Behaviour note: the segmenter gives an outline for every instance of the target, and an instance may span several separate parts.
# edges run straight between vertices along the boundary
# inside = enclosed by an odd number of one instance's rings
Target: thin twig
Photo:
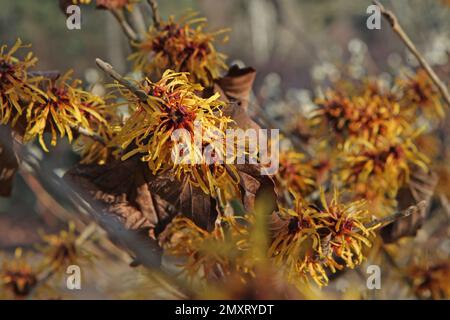
[[[30,291],[27,296],[29,300],[37,290],[41,287],[58,272],[61,268],[52,266],[48,269],[44,270],[39,277],[36,284]],[[93,235],[97,229],[97,226],[95,222],[91,222],[75,240],[75,245],[79,247]]]
[[[75,245],[77,246],[81,246],[82,245],[98,230],[97,225],[95,222],[91,222],[83,231],[77,238],[75,241]]]
[[[22,177],[25,181],[30,189],[35,193],[33,194],[39,195],[38,202],[46,209],[56,217],[62,221],[75,220],[75,225],[79,231],[87,225],[87,220],[83,217],[77,216],[73,214],[67,210],[56,201],[47,191],[42,185],[37,177],[30,172],[26,170],[21,169],[20,173]]]
[[[98,58],[97,57],[96,62],[97,66],[103,71],[122,85],[127,88],[134,94],[143,102],[147,102],[147,95],[144,91],[140,89],[134,84],[127,80],[116,71],[114,69],[110,64]]]
[[[55,80],[59,78],[60,76],[60,72],[57,70],[49,70],[47,71],[34,71],[28,72],[28,75],[34,77],[41,77],[48,78],[52,80]]]
[[[124,33],[130,41],[137,41],[138,39],[137,33],[134,30],[126,20],[123,11],[122,11],[115,9],[111,9],[110,11],[116,19],[121,27]]]
[[[385,245],[381,245],[380,249],[382,253],[386,260],[401,277],[402,279],[408,286],[416,297],[416,298],[421,298],[415,293],[413,289],[414,287],[413,280],[412,282],[411,278],[404,274],[404,273],[403,269],[399,266],[395,260],[386,248]]]
[[[161,18],[159,12],[158,5],[156,1],[157,0],[147,0],[147,1],[151,8],[154,25],[156,29],[159,29],[161,24]]]
[[[392,11],[385,9],[383,5],[377,0],[373,0],[373,3],[379,7],[382,14],[389,23],[394,31],[401,39],[409,50],[416,58],[420,64],[425,70],[432,81],[440,92],[446,102],[450,107],[450,96],[448,90],[446,86],[437,75],[428,63],[417,49],[414,44],[409,37],[405,32],[399,23],[397,18]]]
[[[371,228],[376,226],[381,227],[391,223],[399,219],[404,218],[409,216],[414,212],[416,211],[416,207],[419,207],[426,206],[427,202],[424,200],[417,203],[417,205],[411,206],[406,209],[383,218],[374,220],[364,225],[365,228]],[[360,231],[359,229],[355,229],[356,232]]]

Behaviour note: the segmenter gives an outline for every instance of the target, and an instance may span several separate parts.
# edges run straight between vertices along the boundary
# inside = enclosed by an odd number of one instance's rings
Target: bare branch
[[[450,107],[450,96],[448,90],[446,86],[437,75],[428,63],[417,49],[414,44],[409,37],[405,32],[399,23],[397,18],[392,11],[385,9],[383,5],[377,0],[373,0],[373,3],[379,7],[382,14],[389,23],[394,31],[401,39],[409,50],[416,58],[420,64],[425,70],[432,81],[440,92],[446,102]]]
[[[140,89],[134,84],[127,80],[116,71],[115,71],[111,65],[98,58],[97,57],[96,62],[97,66],[103,71],[122,85],[127,88],[134,94],[143,102],[147,102],[147,95],[144,91]]]
[[[126,20],[123,11],[116,9],[111,9],[110,11],[116,19],[120,25],[124,33],[130,41],[136,41],[138,40],[138,36],[136,33]]]
[[[138,4],[136,4],[136,8],[134,8],[131,12],[127,10],[123,11],[125,12],[125,16],[132,26],[133,26],[137,33],[140,42],[144,38],[146,33],[147,29],[142,12],[138,6]]]
[[[364,226],[367,228],[371,228],[376,226],[381,227],[391,223],[397,220],[411,215],[415,211],[417,207],[423,207],[427,205],[427,201],[423,200],[424,201],[421,201],[415,205],[411,206],[406,209],[383,218],[372,221]]]
[[[158,5],[156,1],[157,0],[147,0],[147,1],[151,8],[152,12],[152,16],[155,28],[159,28],[161,24],[161,18],[159,12]]]

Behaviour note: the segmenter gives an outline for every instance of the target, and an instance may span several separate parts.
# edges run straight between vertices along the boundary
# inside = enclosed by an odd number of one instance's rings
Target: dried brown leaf
[[[392,243],[403,237],[410,236],[415,236],[417,232],[422,226],[428,215],[429,207],[438,179],[437,175],[433,172],[425,172],[423,169],[417,168],[413,171],[409,185],[399,191],[397,198],[398,202],[398,206],[400,210],[407,210],[411,211],[411,214],[405,217],[401,218],[382,228],[380,233],[385,243]]]
[[[198,226],[209,230],[213,228],[217,213],[215,200],[198,188],[193,186],[185,181],[179,181],[166,174],[155,176],[151,174],[145,163],[141,162],[139,158],[135,157],[122,162],[118,161],[104,166],[92,165],[78,165],[66,173],[65,178],[73,186],[82,193],[85,198],[100,205],[103,215],[114,215],[128,230],[148,230],[149,235],[154,239],[173,217],[179,213],[191,218]],[[239,165],[238,170],[240,178],[240,187],[242,191],[242,201],[246,210],[250,211],[254,208],[255,199],[263,187],[273,189],[273,184],[271,178],[264,176],[260,176],[258,167],[254,165]]]
[[[98,9],[109,9],[107,10],[114,9],[119,9],[124,7],[130,3],[130,1],[128,0],[96,0],[96,5]]]
[[[150,191],[152,182],[155,178],[147,169],[146,164],[142,162],[137,158],[133,158],[125,161],[115,161],[103,166],[97,165],[77,165],[66,173],[65,178],[68,182],[83,194],[87,199],[95,202],[100,205],[103,210],[100,214],[107,215],[114,215],[128,230],[148,230],[150,237],[155,238],[154,232],[165,226],[166,221],[170,219],[175,213],[172,205],[156,194]]]
[[[235,122],[237,127],[245,130],[250,128],[257,129],[261,128],[250,118],[247,112],[249,103],[250,95],[256,73],[254,69],[250,67],[244,68],[240,68],[234,65],[229,70],[225,76],[217,80],[213,91],[220,93],[223,101],[227,102],[226,106],[223,110],[225,116],[231,117]]]
[[[242,106],[244,111],[248,110],[248,105],[250,93],[255,79],[256,73],[255,69],[250,67],[244,68],[240,68],[236,65],[232,65],[225,76],[217,80],[216,81],[217,85],[226,97],[230,100],[235,100],[239,101]]]

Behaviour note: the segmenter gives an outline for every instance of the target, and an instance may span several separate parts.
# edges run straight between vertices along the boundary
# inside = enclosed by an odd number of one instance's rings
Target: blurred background
[[[210,31],[230,27],[229,42],[220,49],[227,54],[229,63],[239,60],[258,69],[256,89],[263,85],[268,75],[280,82],[282,88],[313,88],[316,81],[325,76],[323,70],[332,65],[365,63],[366,72],[378,74],[384,72],[395,72],[402,63],[409,58],[403,45],[383,21],[381,30],[368,30],[366,26],[368,1],[334,0],[231,0],[225,1],[203,0],[164,0],[159,3],[162,18],[172,15],[179,16],[191,8],[209,19]],[[110,61],[121,73],[129,69],[126,58],[129,53],[126,39],[112,15],[107,10],[96,10],[94,5],[81,6],[82,23],[81,30],[67,30],[65,23],[66,19],[55,0],[28,1],[24,0],[0,0],[2,9],[0,13],[0,34],[2,43],[12,44],[18,36],[26,43],[32,43],[34,52],[39,59],[39,68],[64,70],[73,68],[77,77],[85,77],[91,68],[95,70],[95,58],[100,57]],[[444,0],[392,0],[382,2],[393,9],[411,38],[432,64],[446,65],[448,61],[450,22],[450,6],[444,5]],[[146,19],[150,19],[149,6],[143,6]],[[362,52],[364,61],[358,61]],[[354,72],[363,72],[355,68]]]
[[[383,20],[380,30],[368,30],[366,26],[368,1],[335,0],[162,0],[158,3],[162,17],[166,18],[170,15],[181,16],[186,10],[191,9],[208,18],[210,32],[230,27],[229,42],[218,48],[228,56],[227,62],[253,66],[257,71],[254,92],[268,111],[274,113],[291,112],[301,111],[311,104],[324,83],[335,81],[344,76],[359,78],[367,76],[377,76],[389,81],[403,68],[416,67],[417,63],[407,52],[403,44]],[[106,10],[96,10],[94,5],[81,6],[82,30],[67,30],[66,19],[56,0],[0,0],[0,43],[11,46],[19,36],[24,42],[32,44],[32,50],[39,59],[39,70],[65,70],[74,69],[76,77],[82,79],[87,86],[106,80],[95,66],[95,58],[99,57],[111,63],[121,73],[129,72],[131,65],[126,59],[130,52],[127,40],[113,16]],[[42,191],[33,178],[26,175],[17,175],[12,197],[7,199],[0,198],[0,250],[11,253],[17,247],[32,248],[40,239],[40,230],[47,232],[59,230],[62,223],[47,211],[51,210],[52,204],[36,198],[35,194]],[[450,6],[443,0],[390,0],[381,2],[394,11],[405,29],[424,56],[441,76],[450,74]],[[118,297],[118,292],[125,292],[124,288],[113,290],[114,277],[128,275],[130,282],[137,281],[125,262],[107,268],[97,267],[104,277],[89,290],[82,293],[84,298],[103,298]],[[61,141],[53,152],[43,155],[46,165],[58,174],[76,162],[77,158],[68,144]],[[151,19],[149,7],[142,4],[145,19]]]

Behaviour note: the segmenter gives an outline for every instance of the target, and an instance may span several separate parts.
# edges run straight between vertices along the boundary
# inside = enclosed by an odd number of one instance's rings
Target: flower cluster
[[[234,166],[216,162],[208,163],[205,159],[205,152],[208,147],[214,146],[213,152],[222,153],[214,155],[223,157],[224,149],[222,144],[218,145],[217,141],[223,141],[224,132],[231,121],[228,117],[223,116],[221,110],[223,103],[218,100],[219,93],[205,99],[197,93],[202,90],[202,86],[191,82],[186,73],[178,73],[168,69],[156,84],[147,78],[140,87],[148,94],[146,102],[136,100],[133,94],[126,89],[121,88],[123,94],[128,101],[136,101],[131,105],[132,113],[115,139],[115,143],[125,150],[122,160],[140,153],[142,161],[147,162],[150,169],[154,174],[168,172],[181,181],[187,181],[191,185],[201,188],[205,193],[223,200],[229,199],[236,195],[238,182],[238,175]],[[200,144],[195,141],[194,136],[201,139]]]
[[[365,227],[365,223],[369,222],[368,212],[364,209],[365,201],[357,201],[346,204],[341,204],[336,190],[331,201],[327,202],[323,191],[321,191],[321,200],[322,208],[306,203],[300,196],[296,195],[295,208],[291,209],[281,209],[280,216],[275,218],[273,224],[273,237],[269,253],[280,267],[285,268],[289,280],[304,279],[309,276],[319,285],[324,285],[328,283],[327,269],[333,272],[346,266],[352,268],[361,263],[363,259],[362,251],[364,246],[371,246],[369,239],[372,230]]]
[[[46,132],[51,133],[51,145],[56,146],[58,134],[62,137],[67,136],[70,143],[74,137],[73,131],[82,128],[89,134],[94,134],[94,129],[102,133],[109,130],[106,120],[97,110],[106,108],[104,99],[82,89],[80,80],[70,80],[71,70],[60,77],[46,77],[44,72],[42,76],[30,76],[29,68],[35,65],[37,59],[33,57],[30,51],[22,61],[12,55],[23,46],[19,39],[14,46],[5,54],[6,46],[1,47],[0,58],[0,124],[10,124],[13,128],[19,118],[25,119],[23,125],[25,129],[23,140],[26,143],[38,138],[40,145],[44,150],[49,151],[43,137]]]
[[[25,298],[31,291],[36,285],[38,281],[37,276],[30,264],[22,257],[22,249],[16,249],[14,259],[10,261],[5,261],[1,269],[0,275],[0,279],[1,283],[6,290],[12,293],[13,297],[21,299]]]
[[[442,102],[438,91],[430,79],[425,70],[419,69],[414,75],[404,79],[398,79],[397,81],[401,95],[399,102],[404,106],[403,110],[411,112],[411,119],[415,117],[419,111],[424,114],[428,118],[443,118],[445,115],[445,107]]]
[[[409,181],[410,172],[413,167],[417,166],[427,171],[428,158],[417,149],[416,141],[423,131],[410,117],[404,101],[395,90],[383,90],[374,83],[367,82],[361,88],[353,86],[346,90],[351,94],[347,94],[342,90],[329,91],[327,97],[318,102],[319,108],[313,114],[312,123],[326,125],[331,128],[335,138],[338,161],[336,165],[336,177],[342,184],[354,193],[356,199],[365,198],[377,209],[375,214],[384,215],[391,211],[395,205],[395,198],[399,188]]]
[[[384,92],[376,85],[372,83],[367,83],[359,90],[353,88],[345,91],[341,89],[333,90],[328,90],[326,98],[320,99],[317,103],[319,108],[311,114],[313,119],[312,124],[321,123],[332,129],[332,133],[335,134],[339,142],[354,138],[361,138],[370,141],[377,137],[397,128],[403,129],[409,127],[408,123],[401,113],[400,106],[393,95],[389,92]],[[349,95],[348,92],[356,91]]]
[[[435,207],[432,196],[440,195],[442,207],[447,207],[449,167],[442,165],[441,184],[434,192],[434,177],[417,174],[429,170],[428,154],[446,161],[445,130],[441,127],[425,134],[425,125],[434,125],[446,116],[444,105],[426,71],[420,69],[411,77],[395,79],[391,88],[361,78],[362,72],[349,72],[354,80],[329,79],[335,86],[313,105],[307,91],[286,90],[286,103],[277,103],[284,93],[276,77],[268,76],[260,93],[252,94],[254,69],[227,68],[225,55],[217,51],[220,40],[226,41],[226,30],[207,32],[207,20],[190,13],[180,19],[161,20],[155,1],[147,1],[152,10],[153,24],[148,30],[139,12],[127,12],[138,0],[60,0],[62,9],[71,4],[96,4],[97,8],[110,10],[130,40],[132,51],[129,59],[139,80],[128,80],[98,58],[97,66],[118,82],[109,86],[119,95],[99,97],[84,89],[80,80],[71,80],[72,71],[61,74],[29,71],[38,62],[30,52],[21,60],[15,55],[23,46],[20,40],[8,51],[6,46],[0,47],[0,125],[7,125],[5,146],[9,147],[17,133],[25,143],[37,140],[45,152],[65,136],[81,157],[81,164],[66,173],[67,181],[81,188],[79,197],[71,191],[67,197],[75,204],[82,198],[96,211],[112,217],[128,235],[151,237],[147,246],[136,248],[134,241],[121,240],[116,227],[103,224],[114,242],[136,255],[132,265],[147,264],[142,248],[150,249],[153,257],[175,262],[188,280],[202,280],[200,288],[220,290],[228,297],[264,297],[283,297],[289,286],[306,295],[304,288],[315,290],[329,283],[331,275],[345,268],[354,268],[362,264],[372,244],[388,258],[391,254],[381,242],[390,243],[405,236],[413,235],[426,219],[426,210]],[[3,291],[17,298],[30,298],[51,276],[86,257],[81,245],[95,229],[94,223],[79,236],[71,223],[69,229],[43,236],[37,264],[28,264],[19,248],[13,260],[4,263],[0,271],[0,281]],[[449,298],[449,261],[437,263],[398,267],[418,298]],[[255,135],[245,128],[259,129],[257,122],[284,128],[283,133],[297,139],[291,141],[303,154],[292,148],[282,151],[279,157],[279,171],[266,177],[256,158],[264,159],[264,150],[252,145],[268,142],[261,134]],[[19,169],[14,147],[12,154],[0,153],[8,163],[0,168],[8,179]],[[365,51],[357,39],[349,43],[354,68],[358,51]],[[421,237],[436,240],[443,230],[439,228]],[[304,104],[301,115],[291,114],[298,102]],[[373,241],[374,229],[382,227],[380,240]],[[267,105],[249,111],[253,100]],[[33,190],[39,190],[37,180],[28,181]],[[287,115],[281,117],[280,106],[287,106]],[[318,73],[341,75],[336,71],[322,70]],[[408,186],[411,196],[398,192]],[[403,202],[415,202],[404,211]],[[302,112],[315,107],[312,116]],[[349,194],[344,200],[338,190]],[[335,69],[327,62],[323,69]],[[412,245],[426,242],[418,238]]]
[[[372,142],[363,139],[359,139],[348,141],[344,144],[343,151],[341,155],[341,168],[339,172],[339,178],[347,185],[352,186],[354,190],[365,196],[366,199],[371,199],[370,193],[376,196],[384,193],[387,197],[386,200],[395,198],[399,188],[408,182],[412,167],[417,166],[421,168],[426,172],[428,169],[427,164],[429,160],[425,155],[421,153],[413,142],[415,137],[420,132],[416,132],[415,135],[407,136],[398,135],[391,133],[384,136],[379,136]]]
[[[212,81],[220,76],[221,72],[227,69],[225,62],[225,55],[216,51],[215,44],[217,37],[226,30],[210,33],[203,32],[206,25],[206,19],[202,18],[195,18],[195,14],[190,14],[176,22],[172,16],[167,22],[163,22],[160,26],[152,26],[149,30],[144,40],[136,44],[136,51],[128,58],[134,62],[134,68],[147,74],[154,74],[159,77],[165,70],[170,69],[180,72],[189,72],[193,81],[198,82],[208,87],[212,86]]]
[[[193,221],[185,217],[176,217],[166,229],[160,239],[161,245],[170,256],[182,258],[184,259],[181,266],[184,273],[190,278],[198,276],[205,278],[223,278],[224,276],[241,275],[243,282],[248,277],[253,275],[253,262],[246,254],[249,249],[249,244],[248,240],[249,236],[248,221],[243,218],[235,217],[222,217],[216,222],[214,230],[210,232],[198,227]]]

